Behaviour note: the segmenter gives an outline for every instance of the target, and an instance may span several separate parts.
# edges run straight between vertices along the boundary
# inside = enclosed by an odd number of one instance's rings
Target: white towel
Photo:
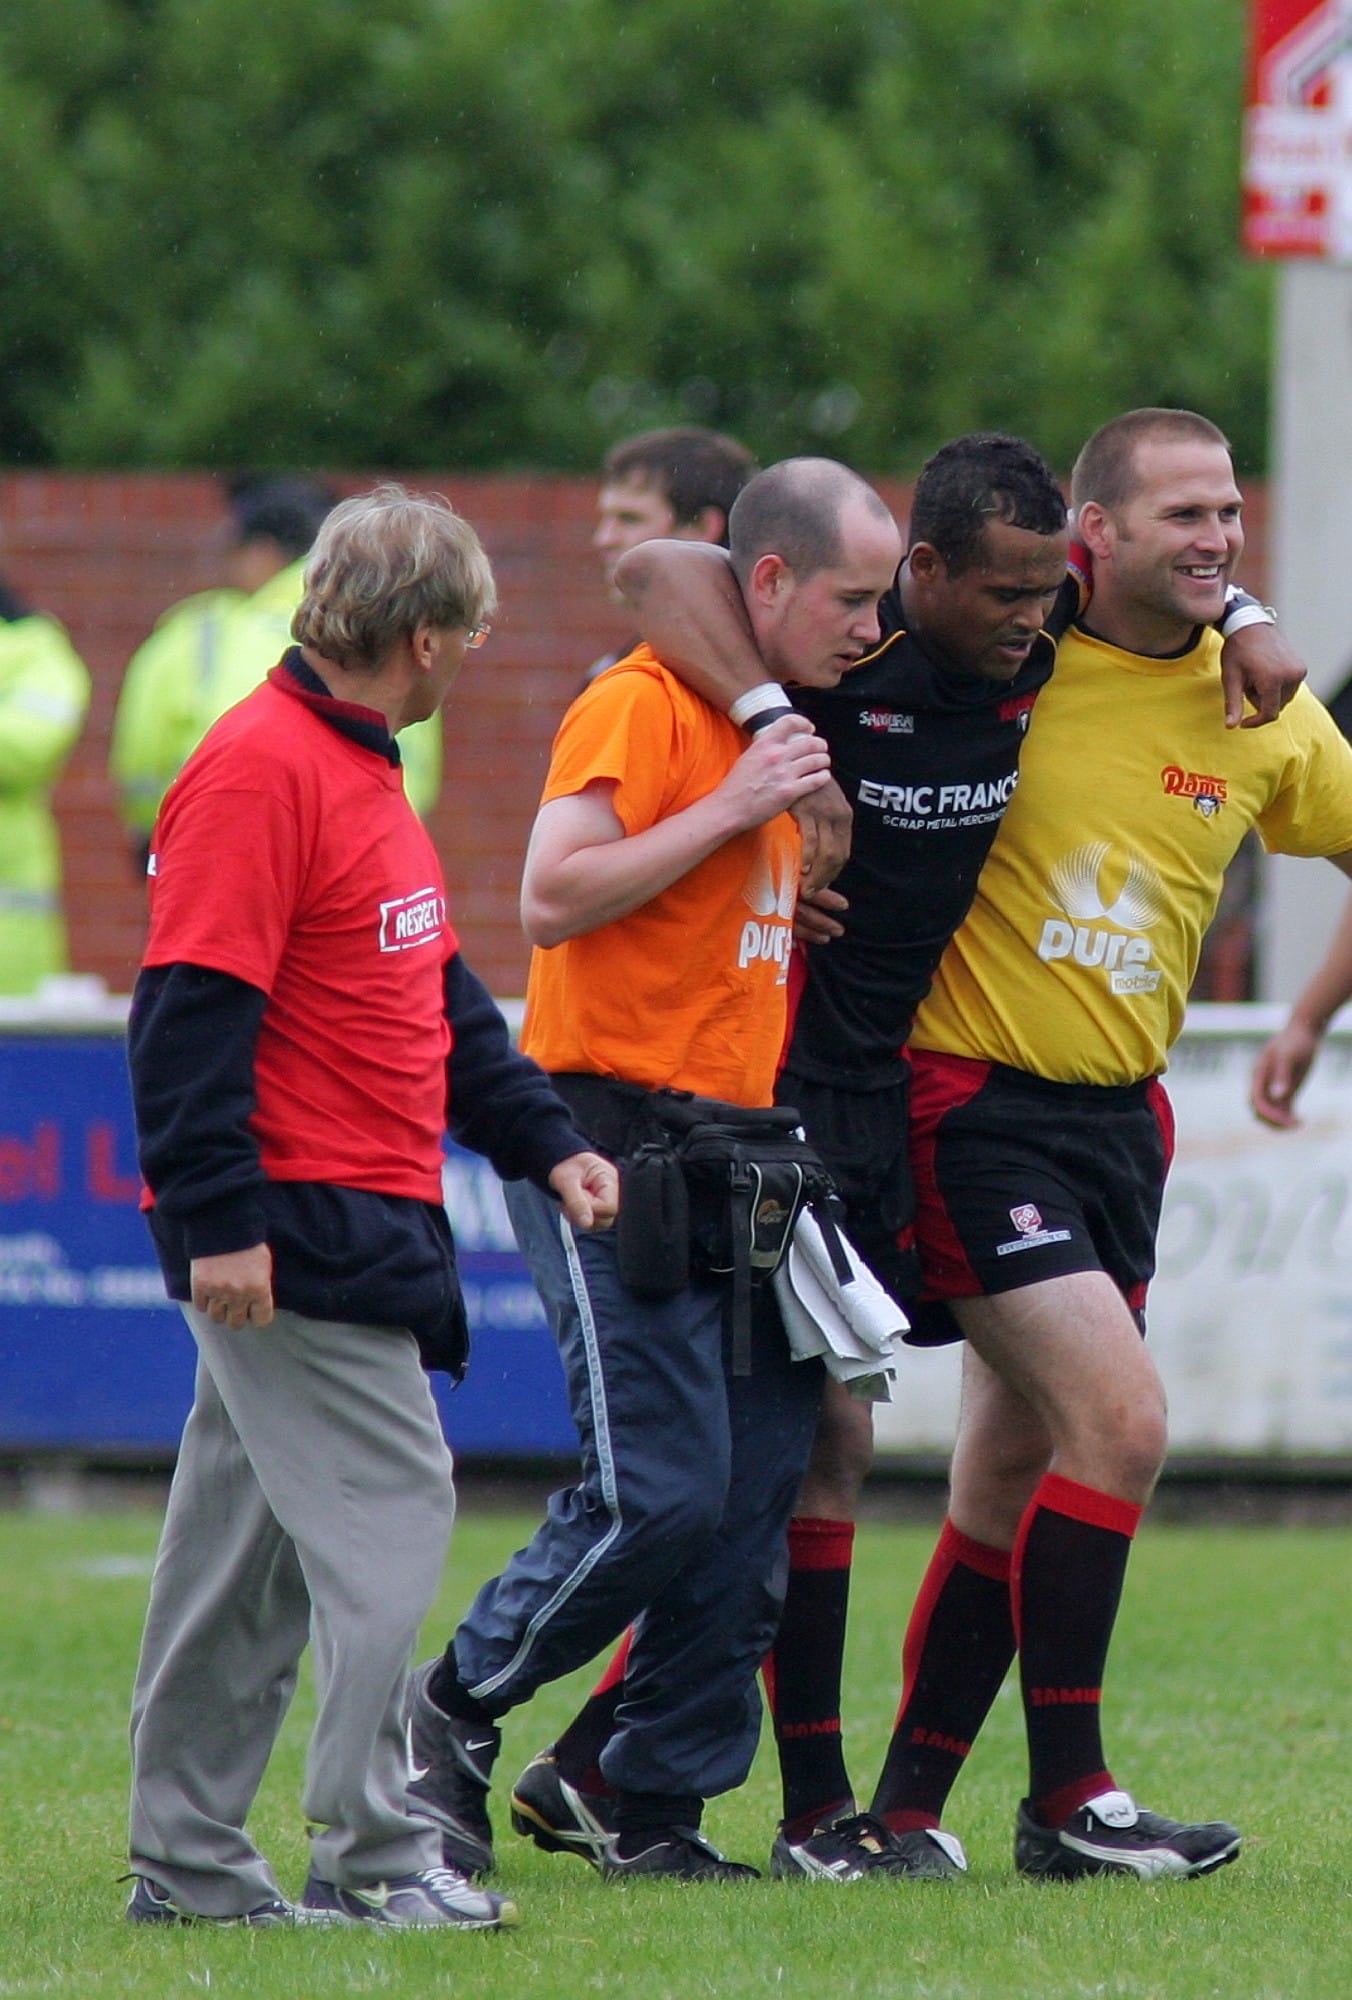
[[[809,1209],[801,1211],[787,1255],[772,1279],[794,1359],[821,1356],[829,1373],[864,1400],[890,1402],[895,1344],[909,1327],[904,1313],[867,1267],[842,1231],[839,1235],[853,1276],[844,1283],[837,1274],[820,1226]]]

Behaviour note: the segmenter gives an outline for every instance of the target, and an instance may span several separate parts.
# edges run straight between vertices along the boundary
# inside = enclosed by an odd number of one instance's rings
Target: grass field
[[[0,1515],[0,1995],[183,2000],[204,1993],[296,2000],[352,1995],[508,2000],[771,1995],[1072,2000],[1345,2000],[1352,1988],[1352,1538],[1344,1530],[1146,1528],[1138,1544],[1110,1677],[1106,1725],[1115,1773],[1151,1806],[1180,1815],[1232,1817],[1247,1834],[1239,1864],[1201,1882],[1147,1887],[1121,1880],[1066,1886],[1023,1884],[1010,1871],[1011,1818],[1023,1776],[1018,1704],[1008,1687],[955,1797],[950,1822],[966,1841],[973,1869],[965,1883],[608,1888],[577,1861],[548,1858],[510,1834],[499,1806],[500,1883],[520,1899],[524,1924],[510,1936],[142,1932],[124,1925],[125,1712],[157,1523],[149,1512],[64,1518],[15,1513]],[[861,1790],[870,1784],[894,1711],[899,1627],[929,1549],[929,1530],[872,1526],[861,1530],[847,1686],[847,1745]],[[307,1859],[297,1800],[309,1702],[301,1691],[259,1802],[254,1825],[286,1888],[299,1889]],[[456,1610],[531,1525],[523,1516],[463,1519],[428,1649],[439,1647]],[[763,1864],[778,1805],[772,1755],[764,1747],[748,1787],[710,1808],[709,1832],[731,1855]],[[504,1782],[557,1730],[587,1678],[546,1691],[508,1724],[501,1771]]]

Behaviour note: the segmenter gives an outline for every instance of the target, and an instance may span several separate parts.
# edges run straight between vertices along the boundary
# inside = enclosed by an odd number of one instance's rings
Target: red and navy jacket
[[[405,1120],[395,1102],[386,1129],[371,1130],[373,1167],[366,1173],[358,1138],[341,1139],[345,1082],[333,1053],[319,1048],[334,1079],[341,1179],[307,1172],[323,1141],[323,1117],[307,1132],[305,1105],[292,1099],[292,1129],[268,1122],[282,1021],[296,992],[270,962],[255,985],[226,911],[200,918],[191,907],[188,918],[155,928],[132,1000],[128,1052],[150,1226],[170,1296],[189,1299],[191,1259],[269,1243],[277,1305],[315,1317],[411,1329],[428,1364],[462,1374],[469,1343],[449,1223],[434,1190],[437,1162],[427,1160],[427,1083],[420,1082],[420,1122]],[[512,1047],[506,1022],[466,963],[447,924],[434,936],[424,911],[439,907],[431,893],[405,911],[405,933],[395,940],[426,1007],[429,977],[435,981],[439,1111],[455,1140],[486,1156],[503,1178],[529,1178],[545,1188],[550,1169],[587,1145],[541,1070]],[[309,737],[313,761],[322,766],[332,739],[317,737],[310,716],[353,746],[354,796],[373,800],[374,831],[354,845],[357,878],[387,825],[440,884],[434,858],[401,823],[417,824],[397,784],[398,746],[375,712],[335,701],[293,648],[262,689],[219,723],[183,774],[188,798],[207,770],[228,847],[231,814],[258,828],[258,865],[266,866],[267,787],[257,792],[247,753],[258,741]],[[302,827],[281,863],[293,860],[298,902],[312,913],[324,899],[309,892],[323,856],[312,828]],[[328,960],[352,949],[353,923],[342,911],[307,940],[322,983]],[[304,1013],[293,1005],[289,1021],[293,1065],[306,1081],[325,1069],[303,1045]],[[157,834],[156,866],[174,866],[174,808],[168,799]],[[396,1086],[401,1056],[397,1019],[383,1022]],[[237,798],[220,776],[233,758],[247,771]],[[179,936],[208,940],[198,960],[173,950]],[[297,815],[291,795],[275,816],[285,833]],[[406,1171],[398,1158],[404,1130],[415,1133]],[[356,1035],[349,1063],[361,1071],[364,1038]],[[382,951],[395,922],[381,904]]]

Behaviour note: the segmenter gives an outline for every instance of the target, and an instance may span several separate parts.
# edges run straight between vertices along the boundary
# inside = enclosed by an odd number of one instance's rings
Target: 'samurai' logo
[[[1217,815],[1227,798],[1227,782],[1224,778],[1187,771],[1178,766],[1170,765],[1163,768],[1161,777],[1165,794],[1190,799],[1196,809],[1205,819]]]
[[[913,734],[915,727],[914,715],[880,708],[866,709],[860,712],[859,720],[862,727],[874,733],[887,734]]]

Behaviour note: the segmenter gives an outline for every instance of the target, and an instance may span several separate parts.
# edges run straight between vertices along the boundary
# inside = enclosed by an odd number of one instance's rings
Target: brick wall
[[[520,864],[555,725],[589,661],[627,636],[625,621],[603,598],[590,538],[596,484],[584,478],[451,476],[409,483],[443,489],[478,528],[493,561],[502,603],[489,645],[471,659],[446,716],[445,784],[431,827],[447,874],[453,914],[471,963],[500,996],[523,991],[526,956],[515,909]],[[211,582],[210,541],[223,516],[217,486],[207,475],[0,474],[0,568],[17,591],[63,621],[94,676],[94,694],[86,730],[58,787],[73,964],[125,992],[132,982],[143,936],[144,887],[133,872],[107,775],[107,745],[124,663],[167,604]],[[1265,493],[1249,494],[1249,587],[1264,589]],[[888,500],[904,518],[908,488],[880,481]],[[337,482],[358,491],[365,479]]]

